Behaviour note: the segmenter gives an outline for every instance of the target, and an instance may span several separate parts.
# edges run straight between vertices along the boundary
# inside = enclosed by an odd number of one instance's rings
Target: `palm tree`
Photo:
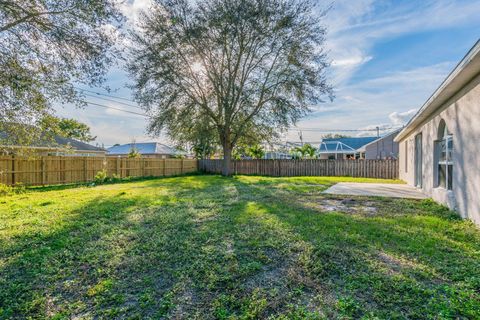
[[[316,153],[317,149],[310,144],[309,144],[302,145],[304,146],[294,148],[294,154],[299,154],[302,160],[303,159],[312,159],[316,158]]]

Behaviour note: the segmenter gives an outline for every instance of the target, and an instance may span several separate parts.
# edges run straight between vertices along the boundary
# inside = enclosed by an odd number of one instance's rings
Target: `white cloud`
[[[437,64],[427,67],[421,67],[389,74],[384,76],[366,80],[349,85],[342,86],[336,93],[337,97],[333,103],[326,103],[314,109],[314,113],[307,119],[300,121],[297,127],[302,128],[315,128],[321,130],[360,129],[369,129],[398,127],[405,123],[431,94],[441,82],[452,66],[454,62]],[[320,133],[312,131],[303,131],[304,141],[318,141]],[[288,140],[298,140],[297,131],[291,130],[286,136]],[[361,136],[377,134],[372,131],[359,132]],[[352,134],[350,131],[345,133]]]
[[[298,123],[298,127],[328,130],[366,128],[370,129],[400,126],[406,122],[438,86],[454,65],[456,61],[451,61],[384,74],[380,76],[360,81],[356,79],[354,83],[350,81],[360,67],[368,63],[374,63],[376,58],[372,53],[374,46],[380,41],[384,41],[408,34],[476,24],[479,17],[472,12],[480,12],[480,1],[445,0],[416,2],[409,2],[362,0],[357,1],[345,0],[337,0],[325,18],[328,31],[327,48],[332,61],[329,73],[331,82],[335,87],[336,98],[334,102],[314,109],[314,114]],[[318,140],[319,133],[305,131],[303,135],[305,140]],[[297,132],[293,131],[287,134],[287,139],[298,140]],[[373,133],[369,131],[360,133],[362,135]]]
[[[477,21],[479,16],[471,13],[480,12],[480,1],[458,1],[444,0],[416,2],[384,2],[379,4],[383,9],[375,9],[375,0],[360,0],[356,1],[346,0],[334,1],[332,10],[327,14],[325,21],[328,31],[327,48],[332,58],[332,64],[333,84],[340,85],[347,82],[360,66],[368,62],[373,58],[370,52],[372,48],[379,40],[391,38],[408,33],[426,31],[463,25]]]
[[[349,57],[349,58],[333,60],[332,64],[330,64],[334,67],[341,66],[339,67],[352,66],[356,66],[367,62],[371,60],[373,56],[368,56],[364,57],[360,56],[355,56],[353,57]]]
[[[398,111],[392,112],[389,116],[390,120],[394,126],[401,126],[405,124],[414,116],[418,109],[413,109],[403,112],[396,112]]]

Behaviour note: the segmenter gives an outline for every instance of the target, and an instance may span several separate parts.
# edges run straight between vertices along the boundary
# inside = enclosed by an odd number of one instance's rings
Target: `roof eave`
[[[419,125],[420,125],[432,114],[475,77],[480,73],[480,40],[478,40],[465,56],[423,105],[412,118],[394,140],[396,143],[402,140]]]
[[[361,148],[365,149],[368,146],[373,144],[394,134],[396,134],[402,130],[402,128],[398,128],[393,131],[378,138],[366,144]]]

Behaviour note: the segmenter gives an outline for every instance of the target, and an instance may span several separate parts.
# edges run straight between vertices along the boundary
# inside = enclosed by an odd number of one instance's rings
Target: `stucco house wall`
[[[480,226],[480,74],[476,75],[471,81],[444,103],[438,109],[407,135],[399,140],[399,168],[400,178],[411,185],[415,185],[415,135],[422,133],[422,148],[423,156],[422,171],[423,185],[421,189],[425,194],[459,212],[462,217],[471,219]],[[452,191],[436,186],[436,166],[434,152],[434,143],[438,138],[439,125],[442,118],[453,137],[453,182]]]
[[[379,159],[398,158],[399,150],[399,144],[393,140],[398,132],[398,131],[394,134],[390,134],[366,145],[365,148],[365,159]]]

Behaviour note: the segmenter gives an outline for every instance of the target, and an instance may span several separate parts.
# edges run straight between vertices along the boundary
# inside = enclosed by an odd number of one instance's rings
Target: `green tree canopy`
[[[52,117],[48,117],[47,121],[50,129],[53,133],[63,137],[75,139],[87,143],[95,140],[97,138],[91,135],[89,126],[85,124],[74,119],[62,118]]]
[[[253,159],[261,159],[263,158],[265,154],[265,150],[264,149],[261,145],[257,144],[253,145],[248,148],[247,149],[247,155],[251,157]]]
[[[61,1],[53,0],[0,0],[0,131],[7,133],[4,138],[15,137],[15,143],[25,145],[37,138],[50,125],[46,119],[53,114],[52,102],[81,104],[82,98],[75,90],[72,82],[93,86],[100,85],[104,80],[104,75],[114,57],[112,48],[115,42],[113,26],[120,23],[122,19],[117,7],[117,0],[92,0],[88,1],[66,0]],[[26,132],[23,128],[29,128]]]
[[[170,1],[164,0],[146,14],[138,32],[133,35],[134,49],[130,58],[129,71],[135,80],[136,99],[151,117],[148,132],[158,134],[163,130],[174,140],[185,136],[184,131],[193,132],[207,129],[215,135],[218,143],[222,146],[224,158],[223,175],[229,175],[232,150],[243,139],[267,140],[288,127],[310,111],[309,106],[323,101],[324,97],[331,97],[331,90],[325,78],[326,58],[323,50],[325,30],[321,23],[322,17],[314,7],[314,2],[307,0],[200,0],[196,1],[182,0]]]
[[[292,154],[292,157],[296,159],[300,158],[303,159],[312,159],[316,158],[317,154],[316,155],[317,149],[310,144],[307,143],[300,147],[295,147]]]

